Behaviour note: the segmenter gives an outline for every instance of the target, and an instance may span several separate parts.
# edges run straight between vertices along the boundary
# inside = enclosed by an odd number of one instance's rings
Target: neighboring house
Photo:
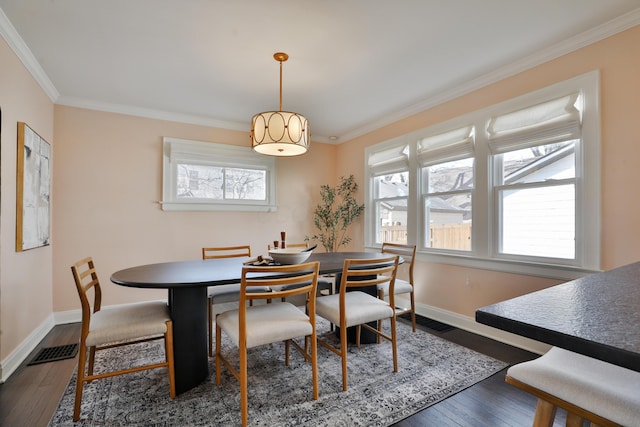
[[[551,256],[570,259],[574,257],[575,247],[575,148],[573,143],[532,160],[525,162],[524,166],[515,169],[506,175],[504,185],[514,187],[504,191],[503,204],[505,213],[502,218],[504,229],[508,231],[503,234],[502,251],[506,253],[526,254],[536,256]]]
[[[406,197],[408,193],[407,183],[381,180],[379,184],[380,186],[380,195],[382,199],[396,197],[396,199],[387,200],[380,203],[383,210],[380,214],[381,222],[382,226],[406,226],[407,222],[407,202],[406,198],[397,198],[398,197]],[[456,224],[464,222],[470,214],[468,202],[455,200],[450,201],[437,197],[430,198],[431,206],[431,214],[430,223],[435,224]]]
[[[379,184],[380,185],[379,192],[381,198],[403,197],[403,198],[384,201],[381,204],[382,212],[380,212],[381,227],[392,226],[402,226],[406,227],[407,223],[407,205],[408,187],[406,182],[401,182],[381,180]]]

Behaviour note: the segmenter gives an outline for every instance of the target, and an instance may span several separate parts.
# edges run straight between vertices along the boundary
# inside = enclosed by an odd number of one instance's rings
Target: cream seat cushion
[[[515,365],[508,369],[507,375],[529,385],[617,423],[627,426],[640,425],[640,373],[579,354],[559,348],[554,347],[544,355],[536,359]]]
[[[247,349],[274,342],[284,341],[290,339],[312,335],[312,327],[308,317],[304,312],[289,302],[276,302],[269,304],[257,305],[246,308]],[[224,330],[237,347],[240,339],[239,326],[239,309],[223,312],[216,317],[217,324]]]
[[[392,317],[395,312],[386,301],[377,298],[361,291],[352,291],[345,294],[345,302],[347,307],[346,314],[346,326],[348,327]],[[319,297],[316,301],[316,313],[336,325],[340,325],[340,293],[327,296]]]
[[[131,304],[126,306],[106,308],[92,314],[90,323],[89,332],[86,341],[87,346],[93,346],[135,339],[148,336],[161,335],[166,332],[166,321],[171,320],[167,304],[163,302],[149,302],[138,304]]]
[[[407,281],[399,279],[395,279],[394,294],[399,294],[412,293],[413,289],[412,285]],[[378,290],[384,290],[384,294],[388,296],[390,283],[385,281],[384,283],[378,284],[377,287]]]

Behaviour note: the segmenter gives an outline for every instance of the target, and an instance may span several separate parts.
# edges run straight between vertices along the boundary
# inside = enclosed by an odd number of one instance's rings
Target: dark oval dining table
[[[112,274],[111,281],[116,284],[128,287],[168,289],[168,301],[170,313],[173,322],[174,342],[174,356],[176,392],[183,393],[198,385],[208,377],[207,314],[208,295],[207,287],[240,282],[243,264],[249,257],[234,258],[169,262],[143,265],[120,270]],[[320,261],[320,274],[338,273],[342,271],[345,259],[375,259],[389,255],[376,252],[335,252],[333,253],[312,253],[307,262]]]

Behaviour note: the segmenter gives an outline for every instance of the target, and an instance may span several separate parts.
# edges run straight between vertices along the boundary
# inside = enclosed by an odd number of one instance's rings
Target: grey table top
[[[634,370],[640,372],[640,262],[638,262],[555,286],[485,307],[476,311],[476,320],[481,323]]]

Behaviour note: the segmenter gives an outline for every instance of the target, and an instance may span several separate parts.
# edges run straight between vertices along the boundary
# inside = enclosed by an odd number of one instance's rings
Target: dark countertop
[[[640,372],[640,262],[609,270],[485,307],[476,311],[476,320],[481,323],[631,369]]]

